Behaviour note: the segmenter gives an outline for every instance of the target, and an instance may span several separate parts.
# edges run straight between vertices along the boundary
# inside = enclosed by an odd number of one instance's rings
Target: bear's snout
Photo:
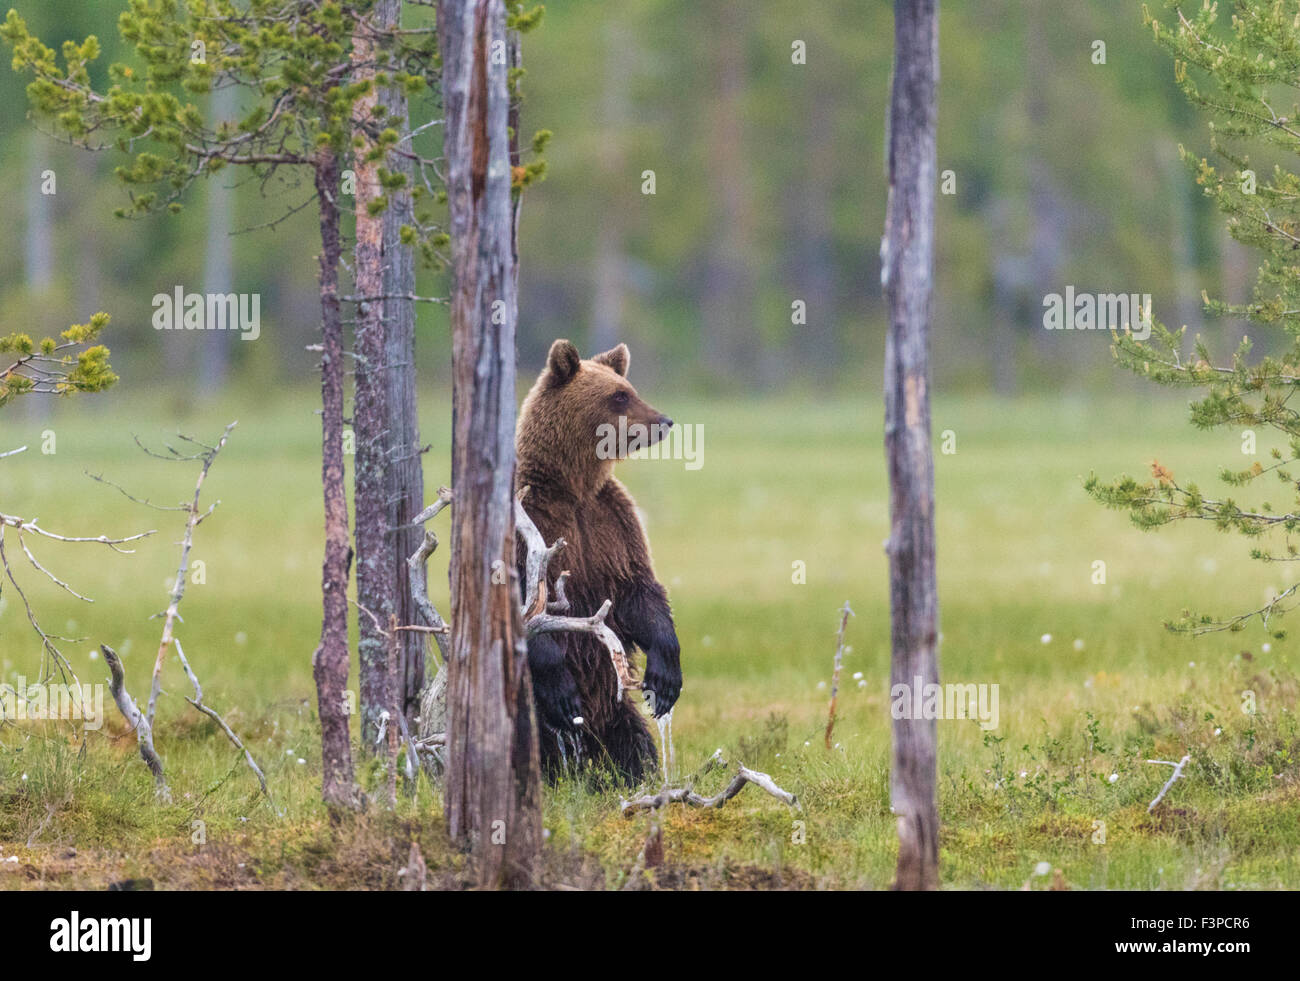
[[[666,429],[671,428],[673,424],[673,420],[665,415],[661,415],[658,420],[657,425],[665,428]]]

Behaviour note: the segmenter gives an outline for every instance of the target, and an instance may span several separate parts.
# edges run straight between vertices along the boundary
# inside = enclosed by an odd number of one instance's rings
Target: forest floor
[[[948,888],[1207,889],[1300,888],[1300,685],[1294,641],[1270,638],[1258,627],[1190,639],[1161,626],[1184,609],[1227,615],[1261,607],[1269,589],[1290,586],[1283,567],[1250,561],[1250,543],[1199,525],[1145,533],[1088,500],[1081,483],[1088,473],[1148,475],[1152,459],[1208,489],[1222,466],[1241,469],[1270,452],[1243,459],[1239,432],[1194,433],[1180,403],[1121,394],[938,401],[934,432],[953,431],[956,453],[936,455],[943,682],[998,686],[997,728],[969,720],[940,721],[941,878]],[[217,727],[185,704],[185,675],[170,661],[155,736],[174,799],[161,805],[127,728],[107,697],[102,729],[21,720],[0,730],[0,889],[45,888],[401,888],[412,841],[418,841],[434,888],[467,885],[466,861],[447,843],[438,805],[426,781],[392,813],[374,805],[358,819],[333,825],[319,802],[320,758],[310,660],[319,633],[321,534],[318,419],[309,392],[257,396],[198,408],[122,392],[60,404],[48,419],[5,413],[0,451],[27,444],[27,453],[0,461],[0,509],[70,536],[159,531],[132,553],[28,539],[41,563],[95,602],[76,601],[28,566],[10,532],[8,560],[48,630],[86,640],[62,645],[84,683],[105,680],[99,642],[122,653],[130,690],[144,698],[181,535],[179,514],[148,510],[85,474],[103,474],[137,496],[171,504],[192,494],[196,465],[150,460],[133,444],[133,433],[155,448],[181,431],[209,441],[233,418],[240,423],[209,476],[204,500],[222,503],[197,531],[193,558],[204,563],[186,593],[178,633],[210,704],[222,712],[267,772],[273,805]],[[659,575],[670,590],[683,651],[685,687],[673,720],[678,770],[688,774],[720,747],[728,760],[766,771],[801,801],[797,811],[752,787],[718,811],[670,807],[662,817],[665,863],[633,877],[650,818],[619,816],[619,794],[568,782],[546,792],[544,887],[887,888],[897,842],[888,800],[890,711],[884,467],[877,400],[724,402],[645,394],[682,424],[704,426],[703,467],[688,470],[685,460],[629,461],[619,471],[643,509]],[[42,651],[8,583],[0,600],[0,683],[37,680]],[[447,481],[446,399],[426,398],[426,477],[430,490]],[[822,744],[839,609],[853,604],[832,750]],[[1172,772],[1146,760],[1191,760],[1154,814],[1146,811]],[[372,793],[383,784],[382,767],[367,763],[357,776]],[[435,600],[445,610],[445,566],[433,557]],[[701,781],[710,793],[729,778],[719,771]]]

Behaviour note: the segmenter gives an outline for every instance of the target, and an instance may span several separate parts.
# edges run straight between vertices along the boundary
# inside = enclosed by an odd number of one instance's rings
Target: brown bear
[[[665,589],[655,578],[648,542],[631,496],[613,474],[616,459],[661,440],[673,422],[644,401],[626,378],[630,356],[626,344],[584,361],[569,340],[558,340],[551,346],[546,366],[523,402],[517,429],[517,490],[528,488],[522,504],[548,544],[563,536],[566,544],[550,565],[549,594],[560,571],[568,570],[569,616],[591,616],[608,598],[613,604],[606,620],[630,655],[639,648],[647,656],[642,684],[656,717],[667,713],[677,701],[681,686],[679,647]],[[620,779],[636,785],[657,763],[656,745],[630,691],[618,700],[616,677],[607,648],[591,634],[560,632],[539,634],[529,640],[528,655],[538,717],[543,768],[551,775],[574,763],[610,767]],[[519,569],[522,582],[524,550],[519,548]]]

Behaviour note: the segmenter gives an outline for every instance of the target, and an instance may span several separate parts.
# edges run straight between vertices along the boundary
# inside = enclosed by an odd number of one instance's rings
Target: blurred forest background
[[[892,22],[888,5],[839,0],[793,6],[780,0],[562,0],[549,5],[542,29],[525,39],[524,135],[551,128],[547,179],[527,192],[522,220],[521,379],[531,377],[552,338],[567,335],[592,352],[625,340],[633,347],[637,384],[723,391],[876,386],[884,331],[876,255],[886,202],[883,154]],[[1151,293],[1159,319],[1206,330],[1216,353],[1236,345],[1241,325],[1201,322],[1200,290],[1240,302],[1249,294],[1255,264],[1224,232],[1177,159],[1178,142],[1205,153],[1209,137],[1171,81],[1172,67],[1142,30],[1138,3],[985,0],[943,6],[939,166],[955,175],[956,194],[938,196],[938,272],[933,346],[937,385],[952,392],[1132,386],[1110,363],[1106,334],[1056,334],[1041,329],[1042,296],[1071,284],[1081,291]],[[227,384],[315,386],[315,356],[304,352],[319,330],[314,257],[320,243],[310,208],[272,230],[253,228],[306,197],[308,188],[268,187],[228,173],[199,187],[179,217],[113,218],[126,193],[112,175],[112,152],[92,156],[60,145],[26,121],[25,79],[0,71],[0,168],[13,178],[0,186],[0,206],[10,218],[10,248],[0,252],[0,325],[37,334],[55,331],[102,308],[114,316],[107,339],[126,387],[171,385],[186,403]],[[231,333],[156,332],[150,325],[151,298],[180,284],[188,291],[261,293],[262,337],[247,344]],[[126,57],[115,29],[119,0],[22,0],[16,6],[48,44],[96,33],[106,48],[99,68]],[[418,339],[422,383],[446,383],[449,357],[445,309],[423,304]],[[426,271],[419,292],[445,295],[443,275]],[[413,126],[432,119],[437,106],[416,103]],[[42,194],[40,174],[57,173],[57,194]],[[791,64],[795,40],[806,42],[806,65]],[[644,170],[655,171],[656,194],[641,193]],[[794,301],[806,303],[806,324],[791,323]],[[1092,63],[1097,40],[1105,42],[1105,64]]]

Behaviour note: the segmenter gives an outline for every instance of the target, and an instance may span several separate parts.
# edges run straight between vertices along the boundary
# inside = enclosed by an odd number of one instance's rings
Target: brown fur
[[[670,710],[680,687],[678,647],[664,588],[655,578],[648,543],[630,494],[613,475],[616,459],[600,459],[602,424],[618,428],[620,415],[634,435],[636,423],[648,428],[646,437],[627,448],[631,451],[662,438],[672,422],[644,401],[626,379],[629,357],[625,344],[584,361],[570,342],[559,339],[551,348],[546,366],[524,401],[517,430],[517,489],[529,488],[523,504],[549,544],[562,536],[567,544],[551,564],[550,587],[562,569],[571,572],[567,589],[573,616],[591,616],[608,597],[614,604],[607,620],[630,654],[638,648],[647,652],[646,688],[656,688],[657,712]],[[616,702],[617,681],[606,648],[590,635],[564,633],[539,636],[529,643],[544,762],[552,771],[563,759],[572,764],[577,747],[582,761],[609,762],[626,781],[639,781],[656,757],[653,739],[635,705],[641,697],[632,691]],[[583,725],[564,725],[576,703],[564,693],[575,695]]]

